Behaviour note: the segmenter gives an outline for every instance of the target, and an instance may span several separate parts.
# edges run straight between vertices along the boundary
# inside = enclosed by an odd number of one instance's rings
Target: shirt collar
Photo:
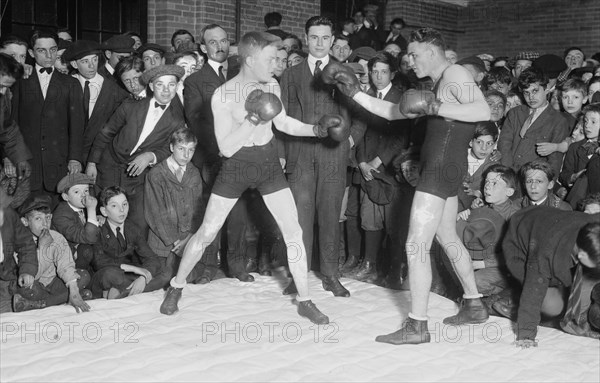
[[[111,75],[114,74],[115,70],[107,61],[105,64],[105,67]]]
[[[318,59],[313,56],[310,54],[309,53],[307,60],[308,63],[311,69],[312,67],[313,71],[317,60],[320,60],[322,64],[321,64],[320,68],[322,69],[328,64],[330,59],[329,55],[326,55],[325,57]]]
[[[124,223],[120,225],[116,225],[111,222],[107,219],[106,221],[109,225],[110,228],[115,236],[116,236],[116,228],[119,227],[120,229],[121,234],[125,235],[124,234]]]
[[[73,206],[70,202],[67,201],[67,203],[72,210],[78,213],[84,211],[84,209],[77,208]]]
[[[182,166],[177,163],[173,158],[173,156],[172,155],[167,158],[167,164],[170,170],[174,172],[178,169],[176,168],[182,168],[184,171],[185,173],[187,166],[187,165]]]
[[[150,99],[150,107],[153,109],[155,109],[155,102],[161,104],[161,103],[156,100],[154,96]],[[164,111],[169,108],[171,102],[169,102],[164,109],[160,108]]]
[[[83,87],[85,85],[85,81],[89,81],[90,83],[94,83],[100,85],[104,84],[103,83],[104,79],[98,72],[92,79],[87,79],[80,74],[78,73],[77,73],[72,76],[79,80]]]
[[[52,67],[52,72],[53,73],[49,74],[46,72],[40,73],[39,70],[43,68],[38,64],[36,62],[35,66],[35,70],[38,76],[45,75],[50,76],[55,72],[56,68]]]
[[[386,87],[381,90],[377,90],[375,87],[376,97],[378,97],[378,93],[381,92],[382,94],[382,99],[384,99],[386,97],[392,86],[392,85],[391,81]]]
[[[531,201],[532,205],[539,206],[545,203],[545,202],[548,198],[548,194],[545,198],[540,201],[536,202]]]
[[[219,71],[218,70],[220,66],[223,66],[223,70],[226,71],[227,71],[228,67],[228,63],[227,60],[222,63],[219,63],[213,60],[209,59],[207,62],[215,72],[218,76]]]

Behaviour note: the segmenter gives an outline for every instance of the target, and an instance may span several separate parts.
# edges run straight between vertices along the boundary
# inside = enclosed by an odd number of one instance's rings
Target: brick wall
[[[236,31],[235,18],[236,0],[148,0],[148,41],[157,43],[164,46],[170,46],[170,39],[173,32],[178,29],[188,29],[197,39],[203,27],[211,23],[217,23],[224,27],[228,32],[232,41],[234,41]],[[320,9],[320,0],[292,0],[270,1],[241,1],[240,30],[241,34],[254,30],[265,30],[264,15],[269,12],[277,11],[284,15],[281,26],[283,30],[290,32],[302,37],[305,21],[310,17],[318,14]]]
[[[534,49],[542,53],[554,53],[562,56],[564,49],[570,46],[580,46],[590,56],[594,53],[600,51],[600,0],[530,0],[526,1],[510,0],[482,0],[460,10],[458,28],[465,31],[458,43],[459,57],[485,52],[495,55],[506,55],[511,56],[522,50]]]

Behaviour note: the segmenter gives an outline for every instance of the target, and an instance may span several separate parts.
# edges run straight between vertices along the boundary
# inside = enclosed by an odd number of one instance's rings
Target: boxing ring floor
[[[310,273],[312,299],[330,318],[330,326],[317,326],[297,315],[292,299],[281,294],[288,280],[282,276],[265,277],[255,274],[255,283],[243,283],[231,278],[218,279],[207,285],[191,285],[184,290],[179,312],[170,317],[158,313],[164,292],[159,291],[113,301],[101,300],[90,301],[92,311],[78,315],[71,306],[52,307],[42,310],[0,315],[0,378],[1,382],[100,381],[104,382],[125,381],[400,381],[520,381],[598,382],[600,378],[600,348],[598,340],[573,336],[548,328],[539,328],[539,348],[521,350],[512,345],[514,338],[509,319],[493,317],[484,325],[454,327],[441,324],[443,318],[456,312],[458,308],[452,301],[431,293],[429,305],[431,344],[411,346],[394,346],[374,342],[375,336],[396,330],[409,310],[409,293],[343,278],[342,282],[352,293],[351,298],[336,298],[321,289],[318,277]]]

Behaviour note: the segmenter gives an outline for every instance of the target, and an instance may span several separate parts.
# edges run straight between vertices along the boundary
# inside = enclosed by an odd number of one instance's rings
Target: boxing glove
[[[247,96],[245,104],[245,109],[248,113],[246,117],[254,126],[270,121],[282,111],[282,106],[281,102],[277,96],[271,93],[265,92],[259,89],[255,89]]]
[[[360,84],[353,70],[343,64],[333,60],[330,60],[329,64],[324,67],[321,75],[324,83],[329,84],[335,84],[342,93],[351,98],[357,93],[360,92]]]
[[[441,104],[441,101],[436,98],[434,93],[428,90],[420,90],[410,89],[403,93],[399,104],[400,112],[405,115],[413,114],[422,115],[437,115]]]
[[[318,122],[313,128],[315,136],[322,138],[330,136],[329,137],[336,141],[341,142],[349,138],[349,131],[342,116],[334,114],[328,114],[322,116]]]

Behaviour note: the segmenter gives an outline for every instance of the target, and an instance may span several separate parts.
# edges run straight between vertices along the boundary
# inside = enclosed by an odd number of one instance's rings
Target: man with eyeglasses
[[[55,193],[58,181],[68,173],[71,174],[81,172],[84,159],[82,151],[83,133],[85,121],[82,99],[83,95],[82,88],[77,80],[54,70],[54,65],[58,49],[56,33],[44,31],[34,31],[30,44],[29,54],[35,61],[34,73],[26,79],[21,79],[15,84],[12,105],[12,116],[21,129],[26,144],[33,154],[32,164],[31,193],[46,192]]]

